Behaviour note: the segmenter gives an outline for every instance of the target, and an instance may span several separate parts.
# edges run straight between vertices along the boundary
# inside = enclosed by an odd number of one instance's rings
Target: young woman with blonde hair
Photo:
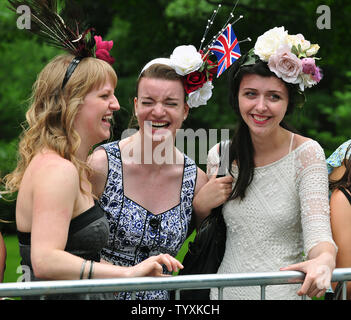
[[[71,53],[57,56],[44,67],[34,84],[30,107],[26,115],[27,125],[21,137],[19,145],[19,159],[16,169],[4,178],[7,192],[18,192],[16,206],[16,220],[22,264],[24,272],[30,271],[30,280],[46,279],[50,280],[147,276],[163,276],[163,264],[170,271],[177,270],[183,266],[175,259],[167,254],[155,256],[131,268],[115,266],[100,262],[100,251],[106,244],[109,233],[108,223],[104,212],[94,198],[91,185],[88,179],[91,171],[86,163],[89,153],[95,145],[110,138],[111,120],[114,112],[120,109],[119,103],[114,93],[117,82],[117,76],[111,65],[114,61],[109,52],[113,45],[113,41],[102,41],[102,37],[94,35],[95,29],[88,29],[81,33],[77,30],[78,22],[74,21],[73,28],[58,15],[54,3],[34,0],[25,2],[30,8],[33,27],[30,31],[38,33],[51,43]],[[58,299],[93,299],[107,298],[100,295],[78,294],[69,294],[44,297]],[[19,1],[10,0],[15,12]]]
[[[63,89],[61,88],[62,80],[73,56],[63,55],[55,58],[43,69],[34,86],[31,106],[26,115],[28,127],[22,136],[19,146],[19,162],[15,171],[5,177],[7,191],[18,192],[16,210],[16,219],[22,264],[31,267],[31,280],[40,279],[60,279],[105,278],[156,275],[162,275],[161,264],[165,263],[170,270],[179,269],[181,264],[167,255],[156,256],[132,268],[117,267],[104,263],[100,263],[100,251],[107,241],[109,228],[104,213],[94,199],[88,178],[90,170],[86,164],[86,160],[91,149],[94,145],[110,137],[110,120],[114,111],[120,109],[119,104],[114,94],[117,78],[113,69],[107,62],[94,58],[85,58],[81,61]],[[77,296],[73,298],[87,298],[87,295]]]

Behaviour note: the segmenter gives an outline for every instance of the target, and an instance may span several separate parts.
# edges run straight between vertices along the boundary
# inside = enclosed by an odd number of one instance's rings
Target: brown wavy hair
[[[117,76],[113,68],[105,61],[90,57],[83,59],[76,68],[63,90],[61,88],[62,82],[68,66],[73,59],[72,55],[64,54],[56,57],[49,62],[40,73],[36,81],[33,86],[32,95],[30,99],[30,106],[26,114],[26,121],[20,139],[18,150],[18,160],[16,169],[4,177],[6,192],[11,193],[18,191],[21,182],[25,171],[30,162],[37,153],[44,149],[49,149],[54,151],[62,157],[72,162],[76,167],[78,171],[80,179],[80,187],[82,192],[86,193],[82,188],[82,181],[84,178],[84,174],[90,175],[90,170],[86,163],[80,160],[75,156],[81,142],[81,138],[74,129],[74,120],[85,97],[90,91],[103,85],[107,79],[110,79],[115,88],[117,81]]]

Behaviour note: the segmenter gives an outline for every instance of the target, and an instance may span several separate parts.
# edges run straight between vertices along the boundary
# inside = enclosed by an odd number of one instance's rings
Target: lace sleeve
[[[207,162],[207,175],[210,176],[215,174],[219,165],[219,156],[218,152],[219,144],[217,144],[211,148],[208,153]]]
[[[336,247],[332,237],[330,222],[330,214],[328,192],[328,175],[325,160],[324,152],[320,145],[315,141],[305,142],[297,154],[297,181],[301,210],[301,221],[303,233],[304,245],[304,249],[306,254],[317,244],[324,241],[332,243]]]

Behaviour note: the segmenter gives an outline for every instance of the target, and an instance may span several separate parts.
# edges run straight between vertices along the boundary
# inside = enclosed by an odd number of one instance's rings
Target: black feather
[[[15,12],[19,6],[24,5],[29,7],[31,14],[31,27],[29,30],[31,33],[39,35],[46,42],[50,45],[63,49],[75,56],[92,56],[95,43],[93,36],[94,29],[81,29],[86,26],[80,26],[80,20],[78,7],[74,5],[72,0],[69,1],[70,5],[65,7],[62,11],[64,15],[59,15],[59,5],[57,0],[8,0],[10,9]],[[61,9],[63,9],[63,1],[60,2]]]

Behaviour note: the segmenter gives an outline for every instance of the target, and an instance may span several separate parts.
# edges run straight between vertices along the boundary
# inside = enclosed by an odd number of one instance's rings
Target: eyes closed
[[[150,98],[142,98],[141,101],[141,103],[143,106],[152,107],[157,104],[157,101],[154,100]],[[167,107],[175,107],[179,105],[179,104],[178,100],[172,99],[168,99],[164,101],[163,100],[162,104]]]

